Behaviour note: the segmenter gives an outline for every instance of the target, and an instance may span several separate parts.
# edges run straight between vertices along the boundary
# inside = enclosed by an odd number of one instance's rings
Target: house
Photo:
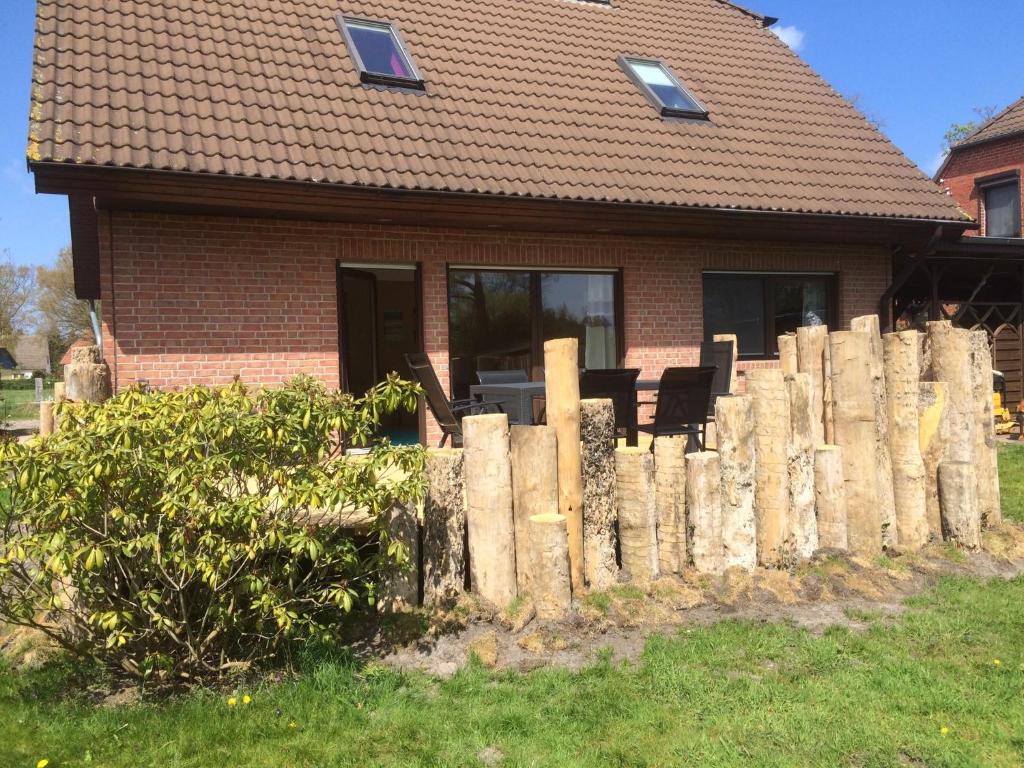
[[[415,0],[263,0],[243,5],[229,0],[41,0],[38,15],[28,157],[38,191],[69,196],[78,296],[101,300],[104,347],[117,389],[143,379],[156,386],[225,382],[235,376],[266,384],[303,372],[359,392],[390,370],[404,371],[403,353],[423,349],[454,396],[464,396],[478,369],[523,368],[541,377],[543,339],[575,334],[580,340],[582,366],[633,366],[656,378],[666,366],[695,364],[700,342],[718,331],[738,333],[742,368],[777,364],[776,336],[808,321],[844,325],[854,316],[875,312],[892,278],[893,258],[958,238],[973,222],[873,126],[770,31],[775,20],[722,0]],[[419,433],[436,437],[436,426],[423,421]]]
[[[1022,209],[1021,174],[1024,169],[1024,98],[1009,106],[952,147],[935,178],[942,189],[978,223],[978,229],[966,231],[961,242],[942,241],[911,258],[897,257],[896,276],[892,287],[897,318],[909,323],[926,319],[949,319],[961,327],[985,329],[991,338],[994,367],[1005,375],[1007,401],[1013,405],[1024,400],[1024,247],[1021,229]]]
[[[29,372],[41,371],[47,373],[52,371],[49,348],[49,340],[45,335],[35,334],[23,334],[0,343],[8,352],[13,359],[16,369]]]

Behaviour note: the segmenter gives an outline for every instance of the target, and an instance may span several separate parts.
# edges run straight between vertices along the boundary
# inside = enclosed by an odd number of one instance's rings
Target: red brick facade
[[[979,231],[967,231],[966,235],[985,235],[985,228],[983,198],[976,185],[976,179],[1017,171],[1024,177],[1024,135],[1016,135],[954,150],[941,173],[940,183],[953,197],[962,209],[982,225]],[[1024,210],[1024,194],[1021,199]]]
[[[891,271],[887,249],[878,248],[495,232],[111,212],[101,214],[101,272],[105,352],[118,388],[143,378],[156,386],[221,383],[239,374],[247,382],[273,384],[299,372],[315,375],[333,387],[339,384],[339,342],[336,281],[337,262],[397,262],[422,265],[424,343],[443,383],[448,384],[446,272],[447,264],[623,268],[626,365],[642,368],[644,377],[657,377],[665,366],[695,363],[702,334],[702,270],[831,271],[839,274],[839,313],[845,326],[853,315],[874,313]]]

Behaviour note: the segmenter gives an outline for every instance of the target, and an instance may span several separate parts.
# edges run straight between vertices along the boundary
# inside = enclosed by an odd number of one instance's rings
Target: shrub
[[[407,558],[402,545],[388,538],[387,514],[397,505],[414,503],[424,490],[424,459],[421,447],[374,444],[365,456],[345,456],[341,446],[369,445],[384,413],[414,408],[419,388],[394,376],[359,398],[327,390],[313,379],[300,378],[279,389],[250,390],[238,383],[225,387],[146,392],[133,388],[100,405],[58,406],[59,432],[33,443],[0,445],[0,477],[8,478],[0,506],[0,620],[38,628],[70,650],[142,678],[194,679],[269,660],[297,641],[337,639],[345,618],[357,605],[373,605],[377,575]]]

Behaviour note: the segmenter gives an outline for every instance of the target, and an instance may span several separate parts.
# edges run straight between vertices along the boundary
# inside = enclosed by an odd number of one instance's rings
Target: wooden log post
[[[813,392],[811,375],[807,373],[794,373],[786,376],[791,425],[788,449],[789,455],[790,525],[796,557],[809,559],[818,547],[818,536],[815,506],[814,451],[814,426],[817,419],[813,402]]]
[[[688,518],[688,528],[689,554],[696,570],[702,573],[715,574],[725,571],[724,560],[721,489],[721,467],[718,453],[706,451],[686,455],[686,499]]]
[[[423,575],[423,603],[429,607],[441,607],[452,603],[464,591],[465,573],[465,531],[466,521],[463,472],[463,449],[437,449],[427,451],[426,460],[427,487],[424,499],[422,545]]]
[[[782,371],[775,369],[751,370],[747,376],[747,392],[752,397],[755,437],[755,503],[757,552],[758,564],[768,567],[785,566],[791,555],[788,449],[790,425],[789,399]]]
[[[71,362],[64,367],[64,380],[67,398],[74,401],[95,402],[103,402],[111,397],[112,387],[110,369],[100,356],[100,352],[98,346],[87,346],[70,349]]]
[[[584,561],[586,582],[591,589],[606,590],[616,583],[619,570],[616,557],[616,497],[615,428],[613,404],[610,399],[581,400],[581,419],[584,534]]]
[[[893,474],[894,501],[899,545],[909,550],[917,550],[926,544],[930,537],[927,514],[925,467],[920,451],[919,422],[920,345],[918,331],[885,334],[883,340],[887,415]]]
[[[622,570],[629,579],[641,582],[650,582],[658,577],[657,519],[654,489],[654,471],[653,458],[649,450],[641,448],[618,448],[615,453],[618,518]]]
[[[395,612],[415,608],[419,605],[420,545],[419,523],[416,504],[398,504],[389,513],[388,532],[391,540],[401,543],[406,556],[402,562],[392,567],[384,574],[379,606],[383,612]]]
[[[789,375],[798,372],[798,354],[797,337],[792,334],[779,335],[777,339],[780,363],[783,375]]]
[[[993,392],[993,368],[988,333],[984,330],[975,330],[970,333],[970,348],[972,359],[972,379],[975,428],[975,455],[974,462],[978,485],[978,500],[981,512],[983,526],[988,527],[1001,523],[1002,519],[998,467],[998,447],[995,434]]]
[[[827,326],[817,326],[801,327],[797,329],[797,359],[798,371],[811,375],[812,406],[815,419],[813,427],[813,438],[815,446],[826,444],[826,395],[828,332]]]
[[[945,538],[969,549],[978,549],[981,544],[981,517],[977,495],[977,482],[974,466],[968,462],[944,461],[939,466],[938,478],[940,502]]]
[[[888,413],[884,372],[884,355],[878,315],[867,315],[854,318],[851,322],[851,330],[865,332],[870,335],[870,364],[872,393],[874,402],[876,446],[878,495],[882,518],[883,545],[894,546],[898,543],[898,528],[895,507],[892,462],[889,445],[888,428]]]
[[[737,374],[738,352],[738,338],[736,334],[716,334],[712,337],[714,342],[728,342],[732,344],[732,368],[730,382],[730,393],[735,395],[738,391],[738,378]]]
[[[40,404],[40,419],[39,432],[40,436],[44,436],[51,435],[54,430],[54,415],[53,411],[54,405],[53,401],[42,401]]]
[[[506,414],[488,414],[468,417],[463,420],[464,454],[470,577],[471,587],[480,597],[502,610],[517,597],[514,521],[508,420]]]
[[[846,492],[844,481],[842,451],[837,445],[822,445],[815,450],[815,494],[819,541],[819,547],[844,551],[848,549]]]
[[[54,384],[53,401],[58,402],[66,398],[66,384],[62,381],[56,381]]]
[[[830,334],[831,375],[833,384],[834,424],[836,442],[842,450],[844,484],[846,491],[849,550],[855,554],[872,559],[880,555],[882,550],[882,518],[878,492],[877,449],[875,414],[875,400],[872,384],[870,333],[839,330]]]
[[[718,452],[720,457],[723,555],[725,568],[738,567],[751,570],[757,565],[757,548],[755,518],[755,437],[753,403],[750,396],[719,397],[716,402],[716,421],[718,428]]]
[[[567,522],[564,516],[554,513],[531,516],[527,522],[528,551],[531,562],[530,570],[538,577],[532,580],[532,597],[537,616],[540,620],[559,620],[567,615],[571,607],[571,582],[569,568]]]
[[[656,437],[654,444],[655,497],[657,514],[657,530],[659,565],[659,574],[664,575],[681,573],[687,562],[686,523],[686,472],[685,453],[687,438],[677,437]]]
[[[925,482],[926,519],[930,539],[939,541],[943,538],[942,521],[938,488],[938,468],[944,457],[949,439],[949,385],[945,382],[920,382],[919,387],[918,413],[919,417],[919,445],[924,467]]]
[[[585,585],[585,576],[583,542],[583,498],[581,449],[578,339],[553,339],[544,343],[547,423],[556,431],[558,463],[559,511],[566,519],[567,523],[571,581],[574,590],[582,590]]]
[[[513,504],[515,527],[515,549],[517,569],[517,587],[519,594],[531,593],[536,580],[533,573],[529,539],[531,528],[530,520],[537,515],[554,515],[558,509],[557,474],[557,443],[554,428],[549,426],[512,426],[511,431],[511,448]],[[544,579],[546,574],[540,573],[539,578]]]

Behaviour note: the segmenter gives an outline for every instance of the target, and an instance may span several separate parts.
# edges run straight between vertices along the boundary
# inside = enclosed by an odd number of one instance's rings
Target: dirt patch
[[[449,612],[416,615],[429,627],[416,641],[403,643],[379,634],[366,645],[393,667],[420,670],[443,677],[454,674],[476,656],[489,667],[525,671],[546,666],[577,670],[602,656],[614,661],[637,658],[650,635],[673,633],[686,626],[706,626],[725,619],[788,623],[818,633],[836,625],[861,630],[875,623],[892,621],[905,610],[904,601],[946,575],[963,575],[981,578],[1011,578],[1024,573],[1024,526],[1007,522],[984,534],[982,551],[968,552],[940,543],[915,553],[890,552],[875,562],[823,550],[811,560],[787,571],[730,569],[716,578],[689,573],[640,586],[623,583],[605,592],[587,594],[577,601],[572,615],[561,623],[544,623],[533,620],[529,608],[498,615],[469,595]]]

